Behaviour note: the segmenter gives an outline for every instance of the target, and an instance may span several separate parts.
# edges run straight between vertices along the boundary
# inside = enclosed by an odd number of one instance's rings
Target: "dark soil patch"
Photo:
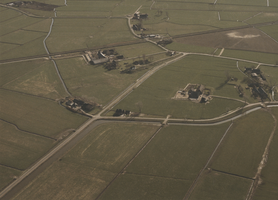
[[[53,11],[53,9],[58,7],[60,6],[55,5],[47,4],[34,1],[17,1],[15,2],[11,2],[6,4],[13,7],[22,8],[24,8],[40,10],[49,11]]]
[[[194,45],[211,47],[216,48],[223,48],[243,50],[256,51],[261,52],[274,53],[278,53],[278,44],[268,36],[257,29],[253,28],[245,28],[247,29],[234,30],[219,32],[193,36],[189,36],[181,38],[174,39],[176,42],[188,45]]]

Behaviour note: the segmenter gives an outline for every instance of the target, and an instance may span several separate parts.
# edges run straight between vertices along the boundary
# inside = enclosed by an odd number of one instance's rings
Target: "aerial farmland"
[[[278,141],[278,2],[274,0],[83,0],[46,0],[24,1],[0,0],[0,181],[0,200],[70,200],[170,200],[276,200],[278,195],[277,165]]]

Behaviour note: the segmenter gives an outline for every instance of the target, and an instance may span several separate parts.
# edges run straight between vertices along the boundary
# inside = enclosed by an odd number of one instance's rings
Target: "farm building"
[[[94,65],[101,64],[108,62],[109,59],[106,57],[105,58],[95,59],[91,61]]]

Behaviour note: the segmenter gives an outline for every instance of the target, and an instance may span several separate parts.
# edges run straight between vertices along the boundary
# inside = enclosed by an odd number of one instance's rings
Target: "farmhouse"
[[[190,83],[182,90],[177,91],[176,95],[171,99],[173,99],[179,100],[177,99],[184,100],[190,100],[197,103],[205,103],[209,101],[207,100],[211,100],[210,94],[210,90],[205,88],[205,86],[201,84],[190,84]]]
[[[133,19],[137,19],[140,20],[140,19],[144,19],[148,18],[148,14],[140,14],[140,11],[134,13]]]

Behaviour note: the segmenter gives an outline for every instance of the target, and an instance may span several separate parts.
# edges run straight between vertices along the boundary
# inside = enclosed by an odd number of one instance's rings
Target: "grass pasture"
[[[138,124],[109,123],[98,126],[95,130],[93,130],[59,161],[56,162],[40,175],[13,199],[67,199],[71,198],[78,199],[95,199],[98,195],[115,176],[139,150],[154,133],[158,128],[157,126]],[[61,190],[57,185],[63,186]]]
[[[1,131],[0,136],[1,136],[0,143],[0,164],[14,168],[22,170],[26,169],[28,167],[38,159],[42,156],[55,144],[55,140],[47,138],[21,131],[17,129],[12,125],[2,121],[0,121],[0,127]]]
[[[138,78],[144,74],[145,70],[140,71],[132,74],[120,74],[119,70],[115,70],[107,71],[100,65],[90,65],[86,63],[82,57],[78,58],[74,58],[61,60],[57,60],[57,64],[64,80],[70,92],[75,96],[85,96],[89,98],[104,106],[106,104],[110,101],[118,94],[126,88]]]
[[[196,187],[193,191],[193,192],[189,198],[189,200],[198,200],[202,199],[211,200],[233,200],[237,199],[238,200],[242,200],[246,199],[252,180],[229,175],[213,171],[210,171],[206,170],[204,174],[202,176]]]
[[[191,181],[191,184],[197,176],[199,172],[205,165],[214,149],[222,136],[225,132],[229,125],[230,124],[224,124],[219,126],[200,127],[190,126],[172,126],[170,125],[161,130],[149,144],[136,158],[129,166],[126,170],[128,174],[134,174],[153,177],[160,177],[178,179]],[[189,188],[184,188],[185,193]]]
[[[277,7],[275,12],[266,12],[262,13],[259,15],[247,21],[250,24],[254,24],[268,22],[277,21],[278,17],[278,12],[277,14],[278,9]]]
[[[35,61],[30,61],[26,63],[24,62],[12,64],[2,65],[0,67],[6,73],[3,74],[4,80],[6,79],[10,80],[6,84],[2,86],[3,88],[17,91],[35,95],[50,98],[55,100],[63,97],[68,96],[65,91],[55,69],[53,62],[46,60],[48,61],[40,60]]]
[[[22,172],[11,168],[10,168],[3,166],[0,165],[0,176],[1,180],[0,185],[0,191],[1,191],[9,184],[14,180],[14,177],[16,177],[20,175],[21,173]]]
[[[214,95],[226,96],[239,99],[237,92],[232,85],[227,85],[223,88],[226,77],[225,72],[226,70],[232,75],[240,79],[243,75],[237,70],[235,61],[227,61],[222,59],[211,57],[197,56],[191,55],[160,70],[131,93],[114,108],[114,110],[120,108],[126,110],[130,110],[134,112],[140,112],[136,104],[137,102],[141,102],[142,106],[142,113],[151,115],[166,116],[170,114],[175,118],[188,118],[195,119],[216,117],[230,110],[243,106],[244,103],[225,99],[217,99],[215,98],[207,104],[197,104],[190,101],[176,100],[171,99],[177,91],[185,87],[188,83],[197,84],[203,84],[211,89]]]
[[[57,16],[63,17],[70,16],[99,16],[103,17],[110,16],[112,11],[116,6],[119,2],[120,1],[68,1],[67,6],[59,7],[56,9],[57,13]]]
[[[271,132],[274,126],[272,117],[267,111],[260,110],[245,116],[234,122],[234,123],[220,147],[216,153],[209,167],[218,170],[251,178],[255,176],[259,164],[262,158],[263,153]]]
[[[37,55],[46,55],[46,52],[43,45],[43,41],[45,37],[46,36],[42,36],[38,38],[23,45],[12,49],[2,54],[0,59],[3,60],[7,59],[20,58]]]
[[[278,28],[278,25],[274,25],[270,26],[260,27],[260,29],[269,35],[277,41],[278,41],[278,30],[277,32]]]
[[[6,10],[1,10],[0,17],[0,23],[5,22],[3,21],[7,21],[14,18],[18,17],[22,15],[21,13],[17,12],[14,11],[9,9],[4,9]]]
[[[8,91],[0,89],[1,102],[1,106],[0,119],[2,119],[17,125],[20,129],[51,137],[56,137],[56,135],[62,132],[71,128],[76,128],[86,121],[86,117],[73,113],[62,107],[58,105],[58,103],[53,101],[22,94],[15,92]]]
[[[235,58],[244,59],[252,61],[264,63],[277,65],[277,63],[278,59],[276,54],[264,53],[248,51],[232,50],[227,49],[223,52],[222,56],[225,56]]]
[[[218,48],[233,49],[240,50],[257,51],[275,54],[278,53],[278,43],[273,42],[273,40],[259,30],[252,28],[244,28],[246,29],[235,30],[223,31],[214,33],[210,33],[183,37],[175,38],[176,42],[186,45],[194,45],[208,47]],[[251,36],[255,36],[252,38],[247,38]]]
[[[119,43],[126,41],[136,40],[135,36],[132,35],[127,25],[127,19],[70,19],[72,20],[64,19],[55,19],[52,32],[50,36],[47,40],[47,44],[50,52],[52,53],[57,52],[68,51],[76,49],[83,49],[103,46],[103,45]]]
[[[166,46],[169,49],[175,51],[190,52],[199,53],[203,53],[212,54],[215,50],[215,48],[202,46],[195,45],[183,44],[179,42],[175,39],[174,42]]]
[[[115,48],[119,55],[124,55],[124,58],[127,58],[141,56],[144,54],[146,55],[156,53],[162,52],[165,50],[163,50],[157,46],[153,44],[147,43],[148,42],[144,43],[143,43],[131,45],[120,46]]]
[[[185,193],[185,189],[190,187],[190,181],[186,180],[178,179],[174,179],[162,177],[158,177],[139,175],[126,173],[120,176],[104,193],[100,198],[100,200],[113,199],[123,199],[142,200],[140,199],[148,200],[152,200],[156,199],[163,200],[168,200],[173,199],[171,200],[183,199]]]
[[[262,184],[260,184],[255,192],[253,200],[262,200],[266,199],[270,200],[274,200],[277,198],[278,192],[277,188],[278,182],[276,176],[278,172],[277,167],[278,163],[277,158],[278,148],[278,128],[276,128],[276,131],[272,142],[270,146],[268,158],[267,162],[265,167],[263,168],[261,177],[262,179]],[[276,108],[272,108],[274,109],[271,109],[273,114],[275,115],[276,119],[278,119],[278,109]]]
[[[248,1],[244,0],[243,1],[239,0],[218,0],[217,3],[220,4],[233,4],[237,5],[250,6],[266,6],[266,1],[258,0],[251,0],[253,1],[247,0]]]
[[[42,19],[36,18],[28,17],[24,15],[20,15],[19,17],[13,18],[9,20],[1,22],[0,25],[2,27],[6,27],[0,29],[0,36],[2,36],[6,34],[11,33],[14,31],[21,29],[19,28],[24,28],[33,24],[38,23],[41,21],[42,21]],[[18,12],[14,11],[12,11],[16,13]]]

